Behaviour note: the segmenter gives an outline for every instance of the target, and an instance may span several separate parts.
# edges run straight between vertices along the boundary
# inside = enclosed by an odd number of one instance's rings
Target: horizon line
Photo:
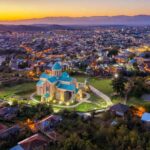
[[[123,15],[104,15],[90,16],[48,16],[36,18],[32,18],[18,19],[12,20],[14,19],[10,20],[0,20],[0,22],[14,22],[21,21],[34,20],[38,19],[51,18],[83,18],[98,17],[110,17],[125,16],[129,17],[140,16],[150,16],[150,14],[143,14],[129,15],[125,15],[121,14]]]

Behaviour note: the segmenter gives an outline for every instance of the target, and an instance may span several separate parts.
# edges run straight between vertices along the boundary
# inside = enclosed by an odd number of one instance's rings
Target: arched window
[[[47,85],[46,89],[46,93],[48,93],[50,89]]]

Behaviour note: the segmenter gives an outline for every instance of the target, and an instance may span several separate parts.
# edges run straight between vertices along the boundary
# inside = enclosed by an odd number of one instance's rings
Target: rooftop
[[[60,63],[57,62],[53,65],[52,70],[55,71],[63,69],[62,68],[60,64]]]
[[[72,78],[71,78],[67,72],[63,72],[59,79],[59,80],[63,81],[70,82],[74,79]]]
[[[129,108],[127,105],[122,104],[118,103],[120,104],[113,105],[110,109],[112,111],[116,111],[125,113],[126,112],[130,109]]]
[[[46,78],[46,79],[51,77],[51,76],[45,73],[42,73],[40,77],[41,78]]]
[[[37,82],[37,86],[42,86],[44,83],[44,81],[40,80]]]
[[[40,134],[36,134],[18,143],[23,149],[28,150],[35,149],[40,146],[43,145],[48,144],[47,139],[43,136]]]
[[[150,122],[150,113],[145,112],[142,116],[141,120],[144,121]]]
[[[60,89],[71,91],[75,91],[76,89],[75,85],[73,84],[67,85],[69,84],[62,84],[60,83],[56,86]]]
[[[51,76],[53,77],[48,78],[48,81],[52,83],[57,82],[57,78],[55,76]]]
[[[10,150],[25,150],[19,145],[15,145],[17,146],[12,147]]]

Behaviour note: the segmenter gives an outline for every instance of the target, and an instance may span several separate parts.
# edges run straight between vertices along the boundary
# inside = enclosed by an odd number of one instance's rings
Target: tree
[[[60,150],[85,150],[83,149],[88,150],[98,150],[96,146],[92,144],[89,140],[84,140],[79,137],[76,133],[72,134],[71,133],[70,137],[69,137],[63,141],[64,142],[60,144],[64,146],[63,147],[61,146],[60,145]]]
[[[109,52],[107,56],[110,57],[118,55],[118,50],[113,50],[109,51]]]
[[[113,90],[118,94],[121,96],[124,96],[125,86],[125,82],[126,84],[127,79],[121,75],[118,75],[118,77],[114,78],[112,81]]]
[[[125,101],[126,103],[128,99],[131,92],[134,87],[134,83],[133,80],[128,80],[128,81],[125,85]]]
[[[129,91],[128,94],[130,96],[141,97],[147,90],[146,84],[145,83],[145,79],[140,77],[135,77],[137,78],[133,78],[129,80],[128,81],[127,83],[131,86],[129,87],[128,85],[129,89],[130,90],[126,90]]]

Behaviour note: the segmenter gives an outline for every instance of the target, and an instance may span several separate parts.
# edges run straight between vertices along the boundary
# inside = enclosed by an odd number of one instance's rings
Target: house
[[[0,108],[0,117],[4,117],[8,112],[8,108],[6,107],[2,107],[4,108]]]
[[[52,69],[49,74],[44,73],[40,76],[40,80],[38,81],[36,86],[37,88],[37,95],[39,95],[43,98],[41,99],[42,101],[47,100],[52,100],[54,99],[62,101],[62,102],[73,99],[73,98],[76,94],[78,90],[78,84],[76,79],[71,77],[70,76],[67,72],[62,72],[62,68],[60,63],[56,62],[52,67]]]
[[[59,116],[55,115],[51,115],[43,119],[36,124],[36,126],[41,132],[45,132],[51,130],[55,129],[53,128],[63,119]]]
[[[114,104],[111,108],[110,106],[110,110],[109,108],[110,112],[112,112],[114,114],[122,117],[126,115],[125,114],[129,111],[129,107],[126,105],[120,103],[115,105]]]
[[[10,150],[25,150],[19,145],[15,145],[17,146],[12,147]]]
[[[40,134],[36,134],[24,140],[19,142],[18,145],[17,145],[9,150],[46,150],[48,146],[48,139],[44,136]]]
[[[142,116],[141,119],[141,121],[149,125],[150,125],[150,113],[145,112]]]
[[[11,120],[15,118],[17,114],[18,110],[18,108],[16,107],[2,107],[4,108],[0,108],[0,117],[4,118],[6,120]]]
[[[53,131],[49,131],[45,132],[45,134],[49,139],[49,141],[53,143],[56,142],[60,141],[62,138],[62,136],[58,133],[56,131],[52,130]]]
[[[4,140],[9,138],[8,137],[12,136],[11,137],[17,136],[20,132],[20,127],[17,125],[15,125],[9,128],[7,128],[0,133],[0,140]]]
[[[6,130],[7,128],[5,125],[1,124],[0,125],[0,134]]]

